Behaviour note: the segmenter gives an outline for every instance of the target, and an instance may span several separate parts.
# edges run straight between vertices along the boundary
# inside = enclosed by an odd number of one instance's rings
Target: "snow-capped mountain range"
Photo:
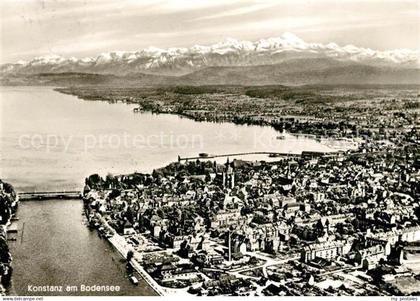
[[[150,73],[166,75],[183,75],[206,67],[223,66],[233,67],[238,66],[251,66],[279,64],[291,59],[326,58],[336,61],[380,67],[419,68],[420,64],[420,50],[400,49],[381,51],[358,47],[352,45],[340,46],[334,43],[325,44],[315,43],[308,43],[291,33],[285,33],[279,37],[264,39],[253,42],[231,39],[209,46],[201,46],[197,45],[189,48],[173,48],[163,49],[152,47],[139,51],[117,51],[101,54],[96,57],[77,58],[73,57],[67,58],[56,55],[37,57],[28,62],[20,61],[16,63],[0,65],[1,74],[24,74],[47,73],[76,72],[123,75],[135,73]]]

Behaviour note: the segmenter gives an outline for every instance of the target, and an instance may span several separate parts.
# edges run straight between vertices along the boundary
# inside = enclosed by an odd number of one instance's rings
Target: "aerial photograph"
[[[1,300],[51,301],[63,296],[78,299],[89,296],[99,299],[169,298],[183,301],[207,296],[261,298],[270,296],[355,299],[375,296],[388,301],[420,301],[420,1],[411,0],[1,0],[0,5],[0,296]]]

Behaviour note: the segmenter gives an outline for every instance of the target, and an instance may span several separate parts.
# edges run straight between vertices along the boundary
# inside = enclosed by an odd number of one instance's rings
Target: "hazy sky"
[[[117,50],[139,50],[152,46],[165,48],[183,46],[188,47],[198,43],[204,45],[218,42],[228,37],[253,41],[263,38],[280,36],[284,32],[291,32],[308,42],[335,42],[340,45],[349,44],[382,50],[386,49],[405,48],[418,49],[420,41],[420,12],[418,0],[397,1],[393,0],[367,0],[361,1],[339,0],[269,0],[265,1],[249,0],[232,1],[222,0],[176,0],[172,1],[146,0],[35,0],[31,1],[13,0],[0,0],[0,15],[1,34],[0,63],[14,62],[20,59],[27,60],[37,56],[54,54],[79,57],[96,55],[101,52]]]

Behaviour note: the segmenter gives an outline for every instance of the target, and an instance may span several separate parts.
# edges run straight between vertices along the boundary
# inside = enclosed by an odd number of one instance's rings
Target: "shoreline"
[[[230,119],[214,120],[210,118],[203,120],[198,117],[193,115],[186,112],[179,112],[163,110],[158,110],[150,108],[143,108],[143,112],[145,112],[159,115],[160,114],[167,114],[177,116],[180,118],[184,118],[198,122],[221,123],[226,123],[233,124],[239,126],[252,126],[269,127],[273,129],[278,133],[282,133],[282,130],[276,127],[272,122],[265,120],[252,120],[252,119],[243,121],[234,118]],[[88,99],[90,98],[76,93],[72,91],[68,91],[69,87],[54,87],[53,91],[63,94],[73,96],[84,101],[98,101],[112,103],[121,103],[129,105],[141,105],[139,102],[130,100],[124,99],[113,101],[102,98],[96,98]],[[307,135],[317,135],[313,133],[294,132],[288,132],[292,135],[296,135],[296,137]],[[324,134],[323,138],[335,138]],[[303,115],[299,117],[306,117],[306,115]],[[331,152],[335,152],[332,149]]]
[[[13,275],[13,256],[10,249],[9,238],[9,229],[11,228],[13,220],[15,219],[19,202],[19,195],[15,191],[13,186],[4,182],[0,179],[1,187],[0,192],[2,195],[2,201],[4,194],[12,198],[13,199],[9,206],[10,214],[8,219],[5,224],[2,224],[2,239],[4,239],[7,248],[9,260],[8,262],[0,262],[3,270],[2,275],[0,275],[1,280],[0,287],[0,296],[7,296],[8,292],[12,285]],[[4,188],[5,184],[10,186],[11,191],[8,193]],[[5,285],[3,283],[3,279],[7,274],[8,279]],[[4,270],[4,264],[7,267]],[[2,248],[2,254],[4,251]]]
[[[142,278],[145,282],[150,287],[156,292],[158,296],[163,296],[168,295],[161,287],[143,268],[136,260],[134,257],[130,262],[135,270]],[[121,236],[119,234],[115,233],[112,237],[106,238],[109,243],[113,246],[124,259],[126,259],[129,248],[126,244],[125,239]],[[95,231],[99,231],[96,228]]]

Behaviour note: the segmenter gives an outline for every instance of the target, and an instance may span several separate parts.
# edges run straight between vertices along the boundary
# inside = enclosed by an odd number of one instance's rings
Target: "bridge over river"
[[[20,192],[18,193],[19,199],[20,201],[31,200],[36,200],[55,199],[77,199],[82,197],[82,195],[81,191],[46,191],[40,192],[37,191],[33,192]]]

